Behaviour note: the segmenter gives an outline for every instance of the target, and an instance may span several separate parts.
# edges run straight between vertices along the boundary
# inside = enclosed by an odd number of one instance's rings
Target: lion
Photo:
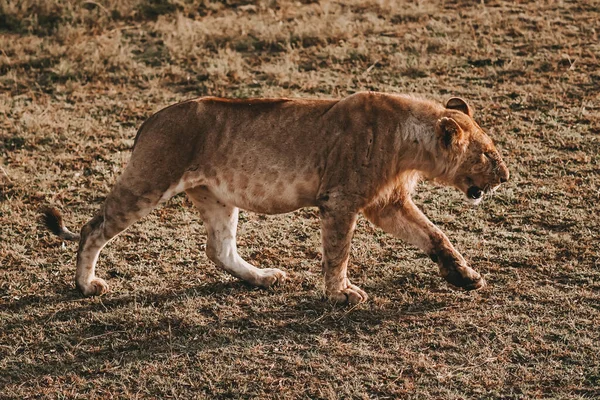
[[[435,180],[456,188],[475,204],[509,179],[509,172],[493,142],[474,120],[472,108],[461,98],[450,98],[445,105],[410,96],[361,91],[342,99],[232,99],[201,97],[169,106],[154,114],[143,123],[136,135],[130,160],[97,214],[76,235],[67,229],[58,210],[51,208],[45,211],[46,224],[58,236],[67,240],[79,240],[75,279],[76,287],[85,296],[103,295],[109,290],[108,284],[94,273],[100,250],[114,237],[178,193],[185,192],[199,211],[207,231],[206,254],[218,267],[251,285],[267,288],[285,279],[285,272],[277,268],[260,269],[245,261],[237,252],[236,237],[239,209],[266,214],[286,213],[304,207],[318,207],[322,242],[322,266],[325,296],[333,302],[355,304],[367,301],[368,295],[348,279],[347,270],[352,236],[360,213],[381,229],[421,249],[438,265],[441,276],[452,286],[472,290],[484,287],[486,283],[479,273],[472,269],[443,232],[418,209],[410,196],[421,179]]]

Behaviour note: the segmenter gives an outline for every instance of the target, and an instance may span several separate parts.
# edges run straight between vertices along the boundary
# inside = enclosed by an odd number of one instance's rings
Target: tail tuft
[[[79,235],[74,233],[70,231],[65,227],[61,213],[57,209],[53,207],[45,207],[41,210],[43,215],[42,214],[43,221],[47,228],[53,233],[61,238],[66,240],[75,241],[79,240]]]

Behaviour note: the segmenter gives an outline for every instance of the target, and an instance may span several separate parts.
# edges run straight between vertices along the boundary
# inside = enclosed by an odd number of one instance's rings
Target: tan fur
[[[421,248],[439,264],[441,275],[453,285],[473,289],[483,286],[484,281],[452,246],[447,237],[420,212],[411,200],[411,193],[419,179],[438,179],[472,196],[488,192],[508,178],[508,172],[492,142],[472,119],[472,110],[462,99],[452,98],[445,107],[435,103],[410,97],[369,92],[356,94],[341,100],[263,99],[240,100],[200,98],[173,105],[151,116],[139,130],[130,162],[106,200],[102,209],[82,230],[77,260],[76,284],[84,295],[99,295],[109,290],[106,282],[95,276],[95,264],[100,250],[112,238],[175,194],[186,190],[204,220],[208,236],[207,255],[221,268],[254,285],[267,287],[284,278],[284,272],[277,269],[258,269],[238,256],[235,243],[238,209],[274,214],[312,206],[319,207],[322,222],[323,264],[326,296],[334,301],[356,303],[367,300],[367,294],[348,280],[347,267],[351,239],[359,212],[381,228]]]

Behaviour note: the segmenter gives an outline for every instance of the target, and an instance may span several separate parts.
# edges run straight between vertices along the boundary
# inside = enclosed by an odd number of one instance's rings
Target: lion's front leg
[[[453,247],[446,235],[429,220],[416,206],[409,197],[401,201],[381,207],[377,206],[364,210],[365,216],[372,222],[387,232],[408,242],[418,247],[429,255],[432,260],[438,264],[441,276],[450,284],[469,290],[478,289],[485,286],[485,282],[478,272],[469,267],[462,255]]]
[[[366,293],[356,285],[351,284],[347,276],[347,268],[350,250],[351,241],[355,227],[357,218],[357,213],[341,213],[323,212],[321,215],[321,226],[323,250],[322,266],[325,280],[325,294],[328,299],[336,303],[343,303],[356,304],[366,301],[368,297]]]

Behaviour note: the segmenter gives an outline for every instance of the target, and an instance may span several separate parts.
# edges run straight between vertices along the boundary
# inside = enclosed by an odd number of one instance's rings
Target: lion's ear
[[[454,98],[449,99],[447,103],[446,104],[446,108],[449,109],[457,110],[462,112],[470,117],[474,116],[473,115],[473,111],[466,101],[461,98],[457,97],[452,97]]]
[[[460,147],[464,141],[465,134],[463,130],[453,118],[444,117],[439,119],[436,127],[437,134],[441,142],[445,148],[451,148],[456,146]]]

